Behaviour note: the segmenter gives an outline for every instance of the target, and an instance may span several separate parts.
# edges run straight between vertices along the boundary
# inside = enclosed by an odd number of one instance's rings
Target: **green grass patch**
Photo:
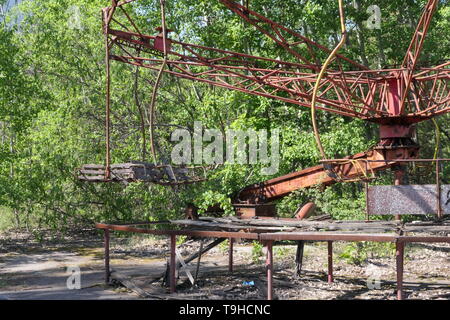
[[[391,257],[395,255],[395,243],[387,243],[365,242],[357,242],[345,245],[342,251],[338,256],[340,259],[344,260],[348,263],[357,265],[361,265],[369,259],[378,258]]]

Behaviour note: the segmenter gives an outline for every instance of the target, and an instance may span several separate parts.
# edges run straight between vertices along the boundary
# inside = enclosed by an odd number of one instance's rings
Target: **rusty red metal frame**
[[[430,24],[433,16],[437,8],[438,0],[430,0],[426,5],[422,16],[419,22],[415,33],[408,49],[402,66],[407,69],[402,74],[403,78],[402,78],[405,83],[405,88],[408,88],[403,93],[400,105],[401,107],[400,112],[401,114],[405,106],[405,102],[407,102],[407,97],[409,93],[409,89],[413,80],[414,75],[414,71],[417,65],[420,55],[422,51],[424,42],[429,29]]]
[[[355,241],[390,242],[396,243],[396,261],[397,283],[397,300],[404,300],[403,280],[404,268],[404,249],[406,244],[412,242],[435,243],[450,243],[450,237],[415,237],[397,236],[375,235],[354,235],[340,234],[323,236],[316,235],[315,236],[298,233],[285,234],[281,235],[277,233],[271,234],[261,234],[260,238],[271,246],[274,241],[287,240],[304,240],[327,241],[328,245],[328,283],[334,282],[333,278],[332,241]],[[273,295],[273,293],[269,291],[272,290],[273,276],[273,272],[267,272],[268,282],[268,296],[270,299]],[[271,266],[273,265],[273,257],[270,257],[270,261],[268,258],[267,264]]]
[[[227,238],[230,240],[229,255],[229,271],[232,272],[233,268],[233,239],[242,239],[257,240],[267,246],[266,268],[267,276],[267,299],[273,300],[273,278],[274,268],[273,245],[275,241],[291,240],[296,241],[322,241],[327,242],[328,252],[328,283],[334,282],[333,273],[333,241],[353,241],[391,242],[396,243],[397,287],[397,296],[398,300],[404,299],[403,286],[404,260],[404,249],[406,244],[414,242],[431,243],[450,243],[450,237],[446,236],[400,236],[393,234],[354,234],[334,232],[285,232],[261,233],[239,232],[210,231],[200,230],[157,230],[145,228],[138,228],[138,226],[146,226],[157,223],[148,223],[123,225],[98,223],[95,228],[104,229],[105,249],[105,279],[108,284],[110,277],[110,256],[109,252],[110,240],[110,231],[117,231],[170,236],[170,293],[176,292],[176,251],[176,236],[182,235],[189,236],[220,238]]]
[[[369,180],[369,175],[381,170],[384,170],[395,165],[397,161],[388,159],[383,153],[376,150],[360,153],[335,162],[333,170],[335,175],[328,175],[326,165],[332,161],[325,162],[320,165],[295,172],[252,185],[246,187],[239,191],[236,201],[244,202],[261,203],[269,202],[285,196],[294,191],[303,188],[314,186],[318,184],[328,186],[338,182],[342,182],[338,177],[345,177],[347,181],[350,179],[360,179],[362,176]],[[409,158],[409,153],[404,155]]]
[[[119,6],[125,14],[124,5],[132,1],[118,3],[114,0],[112,6],[104,10],[110,14],[104,17],[104,29],[111,52],[110,58],[117,61],[154,70],[159,70],[163,60],[157,57],[161,54],[161,41],[166,41],[169,57],[167,73],[182,78],[199,81],[220,87],[275,99],[301,106],[310,107],[313,89],[317,79],[317,71],[321,68],[320,55],[328,54],[331,50],[233,1],[227,0],[219,0],[229,9],[254,26],[288,52],[297,62],[282,61],[198,45],[144,34],[137,27],[127,13],[126,18],[133,26],[132,31],[124,25],[114,13]],[[449,88],[450,70],[448,62],[432,68],[417,68],[417,64],[432,17],[437,5],[438,0],[429,0],[407,53],[403,67],[395,69],[372,70],[339,54],[333,64],[334,70],[328,70],[327,75],[321,82],[318,99],[319,109],[347,116],[379,122],[386,122],[389,118],[408,123],[419,122],[450,111],[450,92]],[[302,51],[299,47],[303,45],[307,48]],[[296,40],[289,43],[288,38]],[[147,56],[138,55],[147,52]]]

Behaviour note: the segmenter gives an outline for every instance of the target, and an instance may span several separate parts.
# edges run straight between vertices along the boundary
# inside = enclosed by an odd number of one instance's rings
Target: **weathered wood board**
[[[96,164],[90,164],[84,165],[77,172],[78,179],[82,181],[95,182],[115,181],[120,182],[134,182],[138,181],[147,182],[158,184],[184,184],[205,181],[205,177],[200,175],[199,168],[176,167],[165,165],[157,166],[149,163],[136,161],[132,161],[128,163],[116,164],[111,165],[110,170],[111,174],[109,179],[106,179],[106,171],[105,166]]]

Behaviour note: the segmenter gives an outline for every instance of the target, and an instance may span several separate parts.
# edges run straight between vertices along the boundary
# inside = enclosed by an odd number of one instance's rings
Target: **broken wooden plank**
[[[262,227],[258,226],[243,225],[235,224],[224,223],[208,222],[204,222],[196,220],[191,220],[185,219],[187,220],[171,220],[171,223],[181,225],[191,226],[211,229],[230,230],[243,230],[266,231],[294,231],[296,228],[288,227],[276,227],[266,226]]]
[[[82,166],[84,167],[82,168],[89,169],[103,169],[104,171],[105,167],[104,165],[94,164],[87,164]]]
[[[79,181],[80,180],[93,181],[103,181],[105,180],[105,176],[103,175],[92,176],[88,176],[82,175],[84,176],[78,176]]]
[[[406,232],[412,232],[431,233],[446,233],[450,234],[450,226],[405,226],[403,230]]]
[[[187,184],[201,182],[206,180],[204,176],[202,177],[196,173],[196,168],[187,168],[183,167],[179,168],[168,165],[163,165],[157,166],[147,163],[132,161],[128,163],[116,164],[110,165],[110,176],[106,180],[106,173],[105,166],[88,164],[77,170],[79,180],[93,182],[103,182],[107,180],[113,182],[130,182],[139,181],[164,185],[168,185]]]
[[[131,278],[112,269],[111,272],[111,278],[117,281],[127,288],[131,290],[136,293],[139,297],[146,298],[150,298],[167,299],[167,294],[159,294],[147,291],[137,285]]]
[[[249,220],[233,218],[207,218],[202,217],[199,221],[209,221],[209,224],[204,224],[205,227],[209,226],[213,226],[220,223],[224,225],[239,225],[243,229],[247,228],[250,229],[257,227],[267,228],[268,230],[273,229],[292,230],[296,229],[319,230],[328,230],[332,231],[337,230],[372,230],[382,232],[395,232],[400,226],[396,223],[389,223],[381,222],[383,223],[371,222],[360,222],[340,223],[317,221],[290,221],[274,219],[247,219]]]

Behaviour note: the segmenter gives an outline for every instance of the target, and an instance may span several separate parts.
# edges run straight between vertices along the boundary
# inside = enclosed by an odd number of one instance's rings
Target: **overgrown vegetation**
[[[370,259],[377,257],[387,257],[392,258],[395,254],[395,243],[371,242],[356,242],[352,243],[346,244],[343,250],[339,255],[339,258],[345,260],[346,262],[358,265],[362,265]]]
[[[219,202],[228,213],[232,212],[229,195],[247,185],[271,178],[259,173],[258,167],[247,165],[222,165],[208,172],[208,182],[184,187],[173,188],[137,183],[126,185],[79,183],[74,175],[75,169],[86,163],[104,163],[104,97],[105,91],[104,42],[101,30],[100,9],[110,4],[108,0],[27,0],[9,10],[0,27],[0,218],[1,227],[44,228],[66,231],[73,227],[89,225],[98,220],[154,220],[181,217],[186,203],[193,202],[202,209]],[[281,129],[281,161],[279,175],[317,164],[319,157],[312,132],[309,110],[271,100],[164,76],[158,100],[156,142],[160,163],[170,162],[170,133],[175,126],[193,129],[193,120],[202,121],[208,128],[228,129]],[[168,26],[175,31],[172,37],[188,42],[275,58],[286,54],[258,32],[225,9],[219,2],[208,0],[167,0]],[[369,30],[362,23],[369,18],[365,9],[378,1],[358,0],[359,9],[355,9],[351,1],[346,1],[347,16],[351,28],[345,53],[348,57],[375,68],[401,63],[425,1],[388,0],[379,2],[383,17],[381,30]],[[140,87],[133,89],[135,69],[118,63],[113,63],[112,123],[113,162],[119,163],[142,158],[137,99],[143,107],[149,104],[152,83],[156,75],[148,70],[138,73]],[[300,31],[323,45],[333,48],[338,38],[337,1],[252,0],[251,8],[288,27]],[[340,184],[327,189],[313,189],[296,192],[279,203],[280,216],[291,216],[298,206],[311,200],[317,203],[320,212],[330,213],[335,219],[361,219],[364,215],[365,198],[361,184]],[[320,112],[318,118],[325,148],[330,156],[342,157],[366,150],[377,141],[376,127],[367,123]],[[431,28],[431,33],[425,44],[423,62],[433,65],[450,56],[450,11],[448,0],[443,0]],[[133,13],[141,29],[151,34],[160,23],[157,0],[139,0]],[[420,125],[418,135],[423,157],[432,157],[434,153],[434,125],[428,122]],[[449,116],[437,118],[441,133],[440,156],[448,157],[450,150]],[[386,172],[377,183],[391,183],[391,176]],[[74,12],[79,12],[76,25],[72,26]],[[410,177],[420,176],[418,172],[412,172]]]
[[[253,263],[257,264],[260,263],[261,263],[261,259],[264,255],[263,250],[263,244],[258,241],[253,241],[252,244],[252,249],[251,256]]]

